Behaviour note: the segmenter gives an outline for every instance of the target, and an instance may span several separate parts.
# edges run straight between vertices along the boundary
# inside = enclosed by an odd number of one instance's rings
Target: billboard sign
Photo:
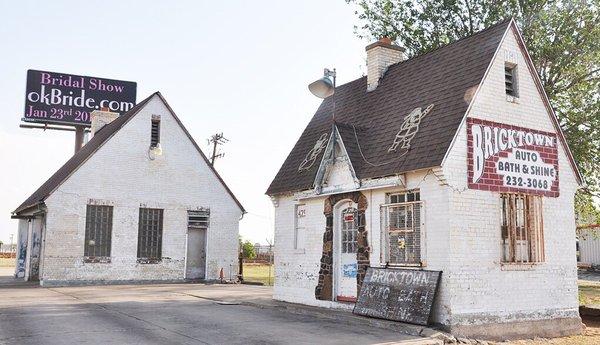
[[[28,122],[48,123],[90,126],[90,115],[92,111],[107,108],[112,112],[123,114],[134,106],[136,102],[136,93],[137,83],[124,81],[35,70],[27,70],[26,99],[24,113],[22,120]]]
[[[557,137],[555,133],[546,132],[488,121],[472,118],[467,118],[467,144],[468,184],[469,188],[474,189],[502,192],[522,192],[553,197],[557,197],[559,193],[558,156]]]

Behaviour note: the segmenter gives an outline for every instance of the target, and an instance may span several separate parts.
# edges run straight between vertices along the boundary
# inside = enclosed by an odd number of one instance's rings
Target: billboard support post
[[[84,139],[84,126],[75,126],[75,148],[74,153],[76,153],[82,148]]]

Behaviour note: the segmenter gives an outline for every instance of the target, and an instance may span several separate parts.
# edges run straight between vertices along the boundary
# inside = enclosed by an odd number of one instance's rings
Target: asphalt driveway
[[[376,327],[364,323],[339,319],[310,308],[294,313],[280,303],[271,302],[271,288],[254,286],[186,284],[98,286],[51,288],[41,288],[26,284],[15,284],[12,278],[2,277],[0,281],[0,344],[387,344],[420,339],[393,330]]]

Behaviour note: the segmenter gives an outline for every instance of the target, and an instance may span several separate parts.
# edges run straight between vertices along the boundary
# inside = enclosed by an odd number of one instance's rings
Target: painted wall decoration
[[[556,134],[467,117],[468,160],[468,185],[470,189],[475,189],[500,192],[523,192],[551,197],[559,196],[558,145]]]
[[[134,82],[124,81],[35,70],[27,70],[27,78],[25,107],[22,120],[28,122],[52,123],[82,125],[88,126],[91,124],[90,115],[91,111],[107,108],[112,112],[123,114],[135,105],[137,84]]]
[[[319,154],[326,148],[327,144],[328,134],[324,132],[316,142],[313,148],[309,151],[304,159],[299,166],[298,171],[300,172],[308,170],[313,166],[316,161]]]

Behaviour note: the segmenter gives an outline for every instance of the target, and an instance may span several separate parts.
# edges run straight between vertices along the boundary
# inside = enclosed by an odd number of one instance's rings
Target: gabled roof
[[[17,215],[23,211],[33,207],[41,203],[89,158],[138,113],[154,96],[158,96],[168,109],[176,121],[193,144],[203,159],[234,200],[241,210],[245,213],[244,208],[222,179],[203,153],[200,148],[163,97],[160,92],[156,92],[151,95],[137,104],[131,109],[110,123],[101,128],[101,130],[97,131],[90,141],[86,144],[76,153],[44,183],[17,208],[12,214]]]
[[[471,97],[481,82],[511,22],[507,20],[474,34],[422,55],[391,65],[375,90],[367,92],[367,78],[363,77],[335,88],[335,115],[336,123],[352,164],[359,179],[377,178],[415,170],[440,166],[451,144],[471,101]],[[311,189],[318,164],[307,170],[299,171],[298,166],[322,134],[330,132],[333,96],[324,100],[285,161],[267,191],[268,195]],[[416,108],[424,109],[431,104],[435,106],[421,121],[417,135],[412,140],[410,150],[406,153],[388,151],[406,116]]]

